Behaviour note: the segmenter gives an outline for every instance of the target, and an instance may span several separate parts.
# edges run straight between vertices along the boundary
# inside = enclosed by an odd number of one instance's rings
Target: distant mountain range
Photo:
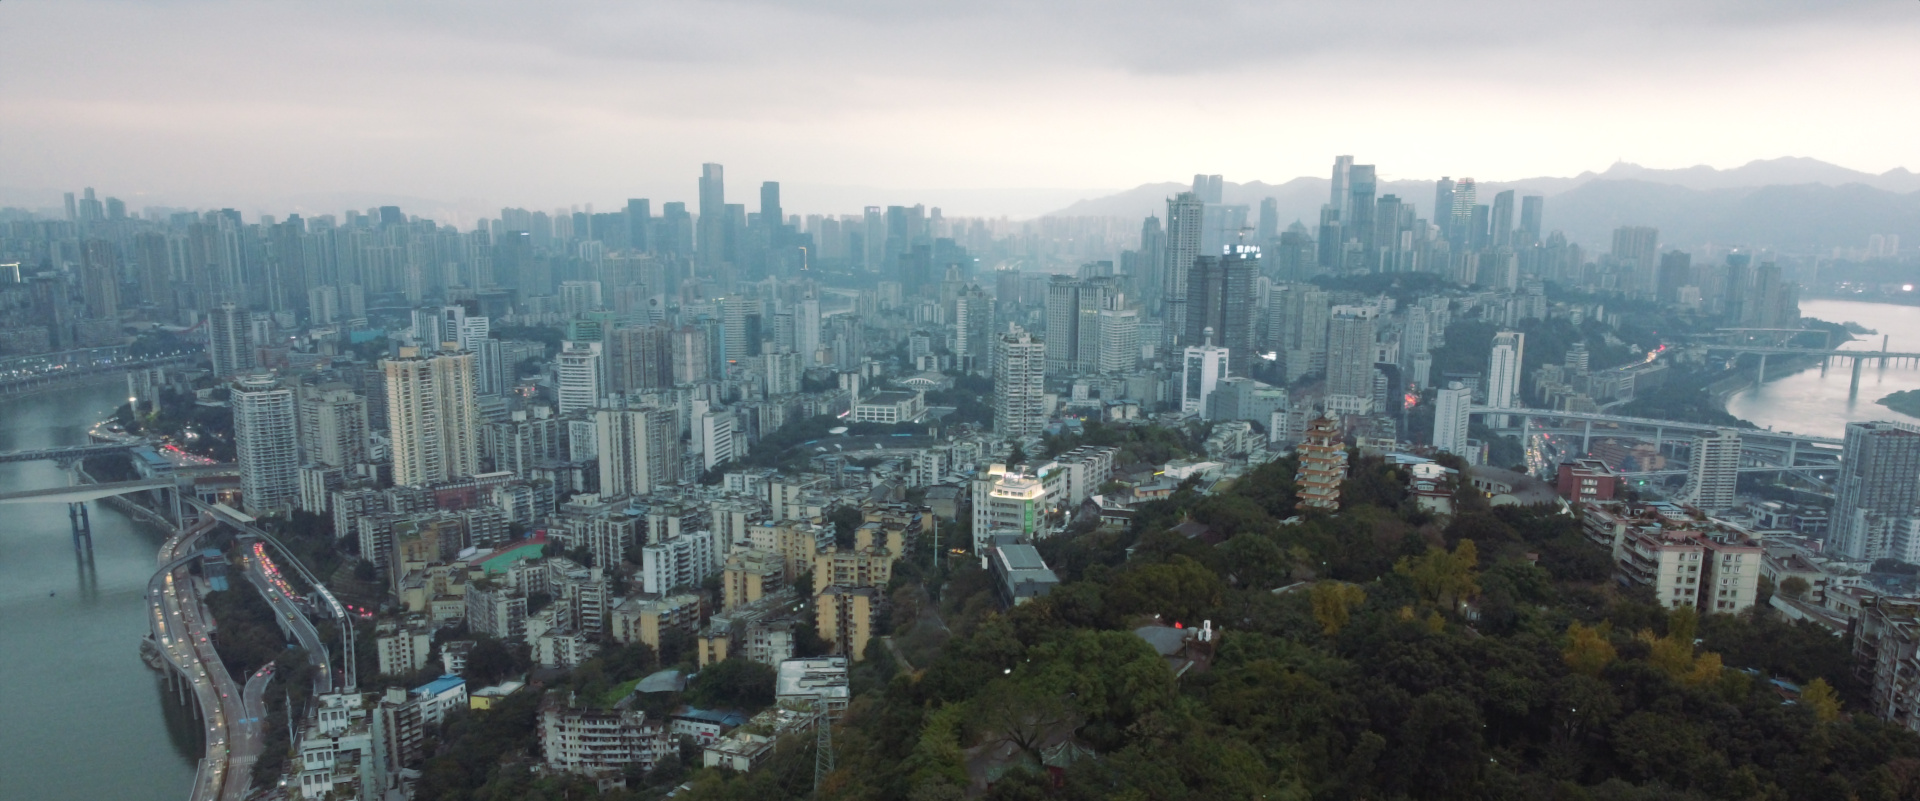
[[[1812,159],[1790,157],[1756,161],[1726,171],[1704,166],[1681,169],[1652,169],[1622,161],[1599,173],[1588,171],[1572,178],[1546,177],[1477,184],[1478,201],[1489,204],[1496,193],[1511,189],[1519,195],[1544,195],[1546,229],[1563,231],[1573,241],[1589,245],[1610,243],[1612,229],[1622,225],[1650,225],[1660,229],[1662,244],[1683,248],[1708,243],[1803,250],[1864,246],[1871,234],[1898,234],[1909,247],[1920,246],[1920,175],[1899,167],[1877,176]],[[1275,198],[1283,227],[1297,220],[1312,227],[1332,189],[1329,178],[1302,177],[1278,184],[1258,182],[1224,184],[1223,202],[1251,206],[1255,220],[1261,200]],[[1164,216],[1166,199],[1191,187],[1184,182],[1152,183],[1103,197],[1082,200],[1045,216]],[[1394,194],[1415,204],[1421,217],[1430,218],[1435,199],[1433,181],[1382,181],[1376,195]]]

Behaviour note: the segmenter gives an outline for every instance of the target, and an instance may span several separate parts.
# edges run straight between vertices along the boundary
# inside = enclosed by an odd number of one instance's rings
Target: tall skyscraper
[[[1544,210],[1544,196],[1530,195],[1521,198],[1520,221],[1515,248],[1532,246],[1544,242],[1543,214]]]
[[[232,376],[252,368],[254,363],[254,349],[252,340],[249,314],[232,303],[224,303],[209,310],[206,322],[209,340],[208,350],[214,374],[219,377]]]
[[[821,314],[819,298],[811,292],[794,305],[795,335],[795,350],[801,355],[803,364],[809,366],[815,364],[817,352],[821,345]]]
[[[1508,331],[1497,332],[1493,339],[1488,372],[1488,407],[1503,409],[1521,407],[1521,379],[1523,371],[1524,333]],[[1502,427],[1507,423],[1504,416],[1496,418],[1495,427]]]
[[[695,246],[697,263],[710,272],[706,275],[718,277],[724,261],[726,206],[724,192],[724,170],[722,165],[715,163],[702,164],[702,175],[699,181],[699,203]],[[723,284],[722,291],[731,290]]]
[[[230,404],[232,408],[236,457],[240,473],[243,507],[249,515],[263,515],[290,508],[299,496],[298,459],[294,391],[280,387],[271,374],[255,374],[239,378],[231,385]]]
[[[1347,240],[1360,243],[1362,250],[1370,253],[1381,245],[1374,241],[1376,193],[1375,165],[1350,165],[1348,176],[1348,196],[1341,220]]]
[[[1332,172],[1329,208],[1339,213],[1339,220],[1349,220],[1348,204],[1350,200],[1349,193],[1349,177],[1354,157],[1350,155],[1337,156]]]
[[[1435,183],[1435,200],[1432,210],[1432,224],[1438,227],[1442,238],[1451,238],[1451,216],[1454,203],[1455,184],[1451,178],[1444,176]]]
[[[1438,391],[1433,432],[1432,445],[1437,449],[1465,457],[1469,455],[1469,411],[1472,404],[1472,390],[1461,382],[1454,381]]]
[[[641,409],[599,409],[594,414],[602,495],[609,497],[645,495],[678,482],[682,459],[677,416],[669,409],[645,408]]]
[[[1491,213],[1491,227],[1492,243],[1494,247],[1509,247],[1513,245],[1514,190],[1505,190],[1496,194]]]
[[[1684,496],[1688,502],[1703,510],[1716,511],[1732,507],[1735,501],[1741,450],[1741,435],[1736,429],[1720,428],[1713,432],[1698,435],[1693,444]]]
[[[1448,225],[1448,238],[1456,250],[1466,250],[1472,246],[1472,215],[1477,202],[1475,180],[1470,177],[1464,177],[1453,185],[1450,221]],[[1436,217],[1440,216],[1441,210],[1436,208],[1435,213]]]
[[[1079,291],[1084,284],[1070,275],[1049,275],[1045,304],[1046,324],[1046,369],[1048,374],[1063,375],[1071,371],[1077,356],[1074,333],[1079,314]]]
[[[1162,310],[1163,294],[1166,287],[1166,234],[1158,217],[1150,216],[1142,222],[1141,247],[1136,260],[1141,269],[1131,274],[1132,284],[1141,295],[1150,313]],[[1003,303],[1013,300],[1007,293],[996,292],[996,300]]]
[[[1166,241],[1163,298],[1165,328],[1169,342],[1179,344],[1186,333],[1186,308],[1189,278],[1194,261],[1200,254],[1204,217],[1204,203],[1194,194],[1188,191],[1168,200],[1168,220]]]
[[[998,335],[994,343],[994,428],[996,435],[1008,438],[1024,437],[1039,434],[1044,429],[1047,418],[1044,407],[1044,382],[1047,346],[1016,326],[1012,331]]]
[[[1903,424],[1888,422],[1854,422],[1846,428],[1828,542],[1833,553],[1856,559],[1872,559],[1884,556],[1886,543],[1873,536],[1875,528],[1885,528],[1886,518],[1908,515],[1920,501],[1920,430]]]
[[[1255,345],[1254,310],[1260,252],[1258,247],[1249,245],[1232,245],[1224,256],[1201,256],[1195,260],[1188,287],[1187,330],[1182,341],[1199,344],[1205,341],[1204,331],[1212,329],[1212,343],[1228,349],[1231,375],[1248,376]]]
[[[1200,344],[1190,345],[1183,349],[1182,362],[1180,408],[1183,413],[1205,414],[1207,398],[1211,396],[1221,380],[1228,377],[1230,353],[1227,348],[1213,344],[1205,331]]]
[[[556,361],[557,404],[558,412],[563,415],[597,406],[605,394],[606,383],[603,371],[602,342],[568,342],[559,354]]]
[[[1326,410],[1328,415],[1353,414],[1371,413],[1374,394],[1374,370],[1376,329],[1375,308],[1370,306],[1336,306],[1331,309],[1327,338],[1326,375]]]
[[[769,232],[768,246],[776,246],[780,244],[772,234],[778,232],[785,223],[780,198],[780,183],[773,181],[762,182],[760,190],[760,200],[759,217],[760,225]]]
[[[1268,197],[1261,200],[1259,211],[1257,234],[1259,243],[1263,245],[1278,237],[1280,231],[1279,214],[1276,198]]]
[[[479,468],[478,443],[479,412],[477,400],[476,369],[473,355],[466,352],[423,354],[419,348],[402,347],[398,357],[381,361],[386,384],[388,428],[392,439],[394,484],[402,486],[416,486],[475,474]]]
[[[955,336],[953,351],[960,370],[971,372],[990,367],[990,342],[993,319],[993,304],[979,288],[972,288],[955,301]]]

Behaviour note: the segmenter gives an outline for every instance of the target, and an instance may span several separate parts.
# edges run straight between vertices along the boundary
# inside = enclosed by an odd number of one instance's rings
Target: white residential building
[[[240,470],[243,505],[248,514],[262,515],[292,507],[298,501],[300,489],[298,471],[299,465],[293,389],[280,387],[271,374],[256,374],[239,378],[231,387],[230,402],[232,408],[237,463]]]
[[[1469,455],[1472,450],[1468,445],[1469,433],[1469,413],[1472,402],[1472,390],[1461,382],[1453,381],[1445,388],[1438,390],[1432,444],[1437,449],[1472,459]]]
[[[719,562],[713,534],[710,530],[698,530],[649,543],[642,548],[642,580],[644,592],[662,594],[679,587],[697,586],[719,570]]]
[[[562,415],[575,411],[589,409],[599,404],[605,387],[602,347],[600,342],[568,342],[558,356],[556,362],[557,410]]]

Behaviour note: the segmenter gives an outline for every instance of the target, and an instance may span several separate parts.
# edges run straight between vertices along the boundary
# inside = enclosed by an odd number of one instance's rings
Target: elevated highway
[[[342,661],[341,681],[337,685],[338,691],[353,692],[357,687],[352,619],[346,609],[323,583],[277,537],[254,525],[255,518],[221,504],[209,504],[194,497],[184,496],[182,502],[192,507],[203,516],[234,528],[244,536],[264,542],[280,554],[285,564],[289,566],[320,595],[328,613],[340,622]]]
[[[194,801],[218,801],[230,774],[231,734],[229,726],[231,705],[237,698],[231,679],[210,643],[207,622],[192,586],[192,578],[186,568],[198,555],[194,547],[211,525],[199,525],[170,536],[159,551],[161,566],[149,583],[147,595],[153,643],[183,691],[190,690],[194,696],[206,743],[190,798]]]

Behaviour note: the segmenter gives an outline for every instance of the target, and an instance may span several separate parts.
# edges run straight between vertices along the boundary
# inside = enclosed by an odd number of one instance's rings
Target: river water
[[[1742,390],[1728,399],[1727,408],[1731,414],[1765,428],[1841,438],[1848,422],[1882,420],[1920,423],[1920,419],[1901,414],[1874,402],[1896,391],[1920,389],[1920,367],[1891,364],[1884,368],[1871,360],[1863,365],[1859,393],[1850,398],[1851,365],[1836,361],[1823,375],[1819,366],[1770,380],[1762,388]],[[1879,350],[1885,334],[1890,351],[1920,352],[1920,307],[1830,300],[1808,300],[1801,303],[1801,315],[1829,322],[1853,322],[1879,333],[1860,336],[1840,347],[1851,350]]]
[[[90,504],[94,561],[83,567],[74,557],[65,503],[0,505],[0,755],[0,799],[108,799],[176,801],[189,794],[202,745],[190,714],[139,657],[139,642],[148,630],[144,593],[164,534],[99,504]],[[108,383],[0,402],[0,450],[85,443],[85,429],[124,401],[124,384]],[[51,462],[0,464],[0,489],[11,491],[64,485],[63,473]]]

